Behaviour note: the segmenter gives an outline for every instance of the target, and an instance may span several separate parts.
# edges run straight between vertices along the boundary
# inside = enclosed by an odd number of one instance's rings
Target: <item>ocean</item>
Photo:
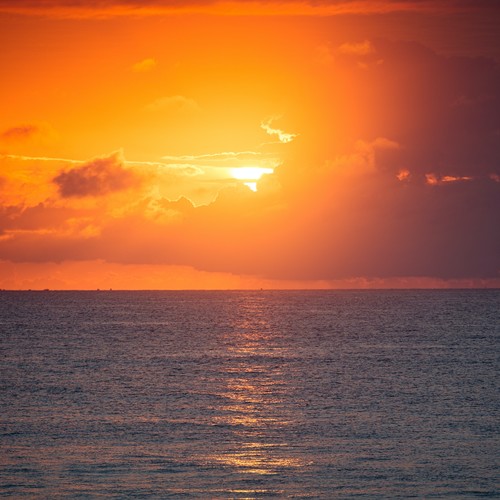
[[[500,290],[282,291],[190,291],[0,292],[0,447],[0,496],[22,498],[328,498],[499,498],[499,382]]]

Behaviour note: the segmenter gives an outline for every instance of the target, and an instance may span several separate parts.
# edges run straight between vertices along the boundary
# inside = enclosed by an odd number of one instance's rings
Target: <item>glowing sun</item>
[[[239,167],[237,168],[232,168],[230,171],[231,176],[235,179],[245,181],[244,184],[254,191],[257,191],[257,181],[265,174],[269,174],[273,173],[273,168],[257,167]]]

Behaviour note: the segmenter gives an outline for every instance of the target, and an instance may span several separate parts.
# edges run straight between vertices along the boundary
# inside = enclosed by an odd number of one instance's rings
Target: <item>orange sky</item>
[[[499,9],[490,1],[299,1],[237,2],[154,0],[138,1],[0,0],[0,204],[0,288],[114,289],[243,288],[336,288],[500,286],[500,41],[498,33]]]

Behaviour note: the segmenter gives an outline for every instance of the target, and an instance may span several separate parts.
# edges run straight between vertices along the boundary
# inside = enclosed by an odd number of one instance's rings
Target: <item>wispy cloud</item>
[[[9,128],[0,133],[0,139],[6,141],[19,140],[23,140],[29,138],[38,133],[39,133],[40,129],[37,125],[30,124],[26,124]]]
[[[55,138],[57,135],[51,126],[47,123],[26,123],[10,127],[0,132],[0,142],[8,143],[32,140],[33,139],[42,139],[42,140]]]
[[[158,168],[163,169],[177,170],[189,168],[185,175],[197,175],[203,173],[201,169],[193,165],[185,163],[179,163],[179,161],[183,161],[183,158],[187,159],[190,157],[177,157],[173,156],[168,158],[176,161],[178,163],[149,161],[143,161],[125,160],[122,156],[121,160],[124,165],[133,166],[141,166]],[[90,162],[87,160],[78,160],[66,158],[37,156],[32,156],[8,154],[0,155],[0,159],[7,159],[19,161],[34,162],[51,162],[75,165],[82,165]]]
[[[152,70],[156,67],[157,63],[157,61],[153,58],[148,58],[135,63],[131,68],[133,72],[141,73],[148,72]]]
[[[411,173],[410,172],[408,169],[400,169],[397,174],[396,177],[399,181],[407,181],[410,177]]]
[[[169,96],[161,97],[150,103],[145,107],[146,110],[151,112],[162,111],[172,111],[191,112],[195,112],[200,110],[198,103],[194,99],[179,95]]]
[[[198,163],[221,163],[239,161],[268,160],[270,161],[277,160],[275,155],[270,153],[264,153],[256,151],[243,151],[239,152],[222,152],[210,153],[195,155],[168,155],[161,157],[168,162],[185,162],[183,161]]]
[[[281,143],[288,143],[298,136],[298,134],[288,133],[281,130],[277,128],[272,128],[271,123],[277,118],[273,118],[261,123],[261,127],[264,131],[270,135],[276,135]]]
[[[450,183],[471,181],[475,178],[471,176],[459,176],[447,175],[439,176],[433,173],[429,173],[425,174],[426,184],[434,186],[435,185],[440,185]]]
[[[21,161],[39,161],[56,162],[60,162],[72,164],[79,164],[84,163],[84,161],[65,158],[52,157],[36,156],[19,155],[9,154],[3,154],[5,155],[0,155],[0,159],[9,159]]]

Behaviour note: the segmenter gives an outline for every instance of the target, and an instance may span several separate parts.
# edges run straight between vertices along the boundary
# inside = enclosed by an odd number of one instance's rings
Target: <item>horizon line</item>
[[[500,290],[500,286],[462,287],[370,287],[362,288],[358,287],[334,288],[237,288],[200,288],[144,289],[111,288],[79,289],[55,289],[46,288],[14,289],[0,288],[0,293],[3,292],[258,292],[262,291],[293,292],[322,291],[320,292],[341,291],[413,291],[420,290],[424,291],[455,290],[461,291],[472,290]]]

